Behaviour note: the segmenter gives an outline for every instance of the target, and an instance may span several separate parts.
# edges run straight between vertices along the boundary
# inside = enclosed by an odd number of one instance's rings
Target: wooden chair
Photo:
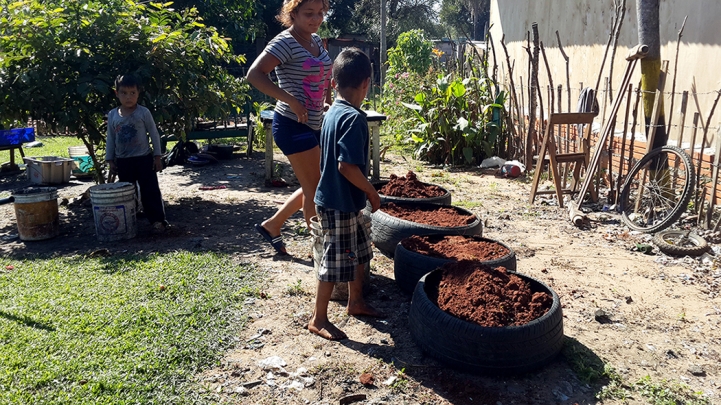
[[[580,183],[581,169],[582,165],[587,168],[590,160],[590,144],[589,139],[591,131],[591,125],[596,113],[555,113],[550,115],[542,143],[531,188],[530,202],[532,205],[537,194],[556,194],[561,208],[563,208],[563,194],[572,194],[576,192]],[[554,127],[558,125],[578,125],[585,124],[583,134],[579,134],[579,152],[569,153],[558,153],[554,135]],[[546,153],[548,156],[550,171],[554,182],[555,190],[547,190],[539,191],[538,186],[546,157]],[[570,165],[574,164],[571,184],[569,188],[563,188],[559,171],[558,164]],[[596,191],[593,187],[590,191],[593,200],[597,200]],[[564,173],[569,172],[564,169]]]

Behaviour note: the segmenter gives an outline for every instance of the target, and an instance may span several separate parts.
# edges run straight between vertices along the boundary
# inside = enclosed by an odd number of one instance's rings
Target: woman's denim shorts
[[[276,144],[286,156],[310,150],[319,145],[320,139],[320,130],[315,130],[304,124],[300,123],[293,119],[288,118],[276,112],[273,119],[272,128],[273,137]]]

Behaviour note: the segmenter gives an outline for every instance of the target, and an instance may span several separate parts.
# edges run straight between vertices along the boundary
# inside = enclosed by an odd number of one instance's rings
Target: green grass
[[[244,325],[242,306],[246,297],[259,297],[255,269],[235,264],[229,256],[212,253],[177,252],[161,255],[96,258],[77,257],[18,261],[4,258],[0,269],[0,404],[179,404],[201,402],[203,394],[192,377],[200,371],[217,364],[223,351],[233,346],[235,336]],[[12,265],[14,269],[6,271],[6,265]]]
[[[483,203],[478,201],[472,201],[462,200],[454,203],[454,205],[462,207],[468,209],[483,207]]]
[[[43,146],[35,148],[23,148],[25,155],[31,157],[46,156],[69,157],[68,147],[75,146],[82,146],[83,142],[75,136],[36,136],[36,141],[42,142]],[[23,162],[18,152],[16,152],[16,161]]]

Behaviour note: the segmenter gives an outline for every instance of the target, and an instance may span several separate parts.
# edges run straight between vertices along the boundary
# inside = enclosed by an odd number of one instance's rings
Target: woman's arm
[[[303,104],[287,91],[281,88],[271,81],[268,75],[273,69],[281,63],[276,57],[264,51],[253,63],[250,68],[246,77],[249,83],[265,94],[278,100],[287,103],[299,119],[299,122],[304,123],[308,121],[307,111]]]

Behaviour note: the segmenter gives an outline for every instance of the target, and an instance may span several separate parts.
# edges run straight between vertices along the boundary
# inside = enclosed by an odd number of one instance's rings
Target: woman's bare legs
[[[316,214],[315,209],[314,197],[316,188],[320,178],[320,148],[316,146],[312,149],[306,151],[293,154],[287,156],[290,162],[296,176],[301,185],[300,189],[296,190],[273,216],[261,224],[269,233],[272,237],[280,234],[280,230],[287,219],[297,211],[302,208],[308,229],[310,226],[310,218]]]

